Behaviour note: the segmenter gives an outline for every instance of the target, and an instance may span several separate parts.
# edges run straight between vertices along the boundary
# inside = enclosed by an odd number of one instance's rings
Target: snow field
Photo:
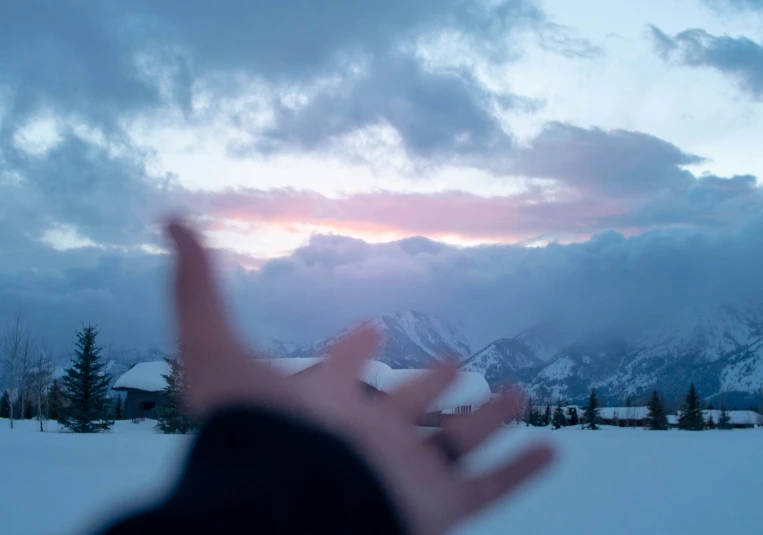
[[[763,489],[763,429],[692,432],[669,431],[661,432],[604,427],[599,431],[581,431],[578,427],[561,429],[513,427],[503,429],[469,459],[466,470],[482,470],[529,442],[546,439],[558,445],[559,457],[553,468],[521,492],[511,496],[454,530],[454,535],[474,535],[511,533],[541,535],[681,535],[708,535],[761,533],[763,509],[759,504]],[[56,423],[50,423],[48,433],[39,433],[37,421],[17,422],[18,428],[11,433],[7,420],[0,420],[0,516],[3,535],[81,534],[119,511],[151,499],[166,489],[176,475],[192,437],[156,434],[151,420],[136,424],[126,421],[117,422],[113,432],[94,435],[77,435],[56,432]]]

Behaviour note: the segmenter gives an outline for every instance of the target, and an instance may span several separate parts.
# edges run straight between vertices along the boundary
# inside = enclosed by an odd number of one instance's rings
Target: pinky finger
[[[509,494],[528,480],[543,471],[551,462],[554,456],[553,449],[545,445],[537,445],[529,448],[523,452],[515,459],[493,471],[475,477],[465,482],[464,495],[464,516],[471,515],[484,508],[494,501]]]

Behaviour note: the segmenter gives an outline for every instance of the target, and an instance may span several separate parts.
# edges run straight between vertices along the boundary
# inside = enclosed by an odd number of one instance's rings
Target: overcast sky
[[[166,299],[167,258],[159,224],[167,213],[186,213],[217,250],[218,267],[247,337],[309,341],[368,315],[409,308],[442,314],[462,324],[477,345],[553,316],[588,325],[629,325],[679,306],[761,299],[763,198],[758,182],[763,166],[763,0],[579,0],[387,0],[381,1],[231,0],[214,4],[200,0],[138,0],[127,3],[9,1],[0,3],[0,321],[20,310],[46,344],[64,348],[82,323],[99,323],[106,343],[129,349],[169,339]]]

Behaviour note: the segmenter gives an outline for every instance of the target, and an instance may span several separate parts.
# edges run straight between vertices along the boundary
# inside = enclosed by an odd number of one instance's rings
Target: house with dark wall
[[[113,386],[114,390],[126,393],[124,408],[124,416],[128,419],[144,418],[157,419],[157,409],[162,403],[164,396],[164,391],[167,385],[164,375],[170,375],[171,371],[169,364],[164,360],[160,361],[137,363],[117,379]]]

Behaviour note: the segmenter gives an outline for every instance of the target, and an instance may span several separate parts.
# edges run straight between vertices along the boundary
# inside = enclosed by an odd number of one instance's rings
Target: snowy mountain
[[[678,401],[685,392],[690,382],[694,382],[704,397],[724,397],[742,403],[754,398],[763,386],[763,310],[725,305],[709,305],[704,307],[687,307],[647,330],[619,338],[607,335],[590,336],[565,346],[549,363],[522,379],[523,384],[536,396],[582,400],[592,387],[609,402],[621,402],[628,395],[643,401],[652,389],[659,389],[669,401]]]
[[[289,356],[299,352],[304,349],[303,345],[292,342],[271,338],[267,347],[262,348],[268,355],[279,356]]]
[[[471,356],[463,365],[463,370],[482,373],[495,390],[499,384],[510,382],[515,382],[524,375],[520,372],[540,368],[544,363],[537,355],[536,350],[520,338],[502,338],[491,343]]]
[[[382,334],[382,340],[378,359],[394,368],[428,368],[439,360],[464,361],[471,353],[469,344],[457,326],[440,316],[412,311],[381,314],[368,321],[354,325],[331,337],[289,353],[288,356],[297,357],[324,356],[333,344],[351,332],[364,326],[373,326]]]

